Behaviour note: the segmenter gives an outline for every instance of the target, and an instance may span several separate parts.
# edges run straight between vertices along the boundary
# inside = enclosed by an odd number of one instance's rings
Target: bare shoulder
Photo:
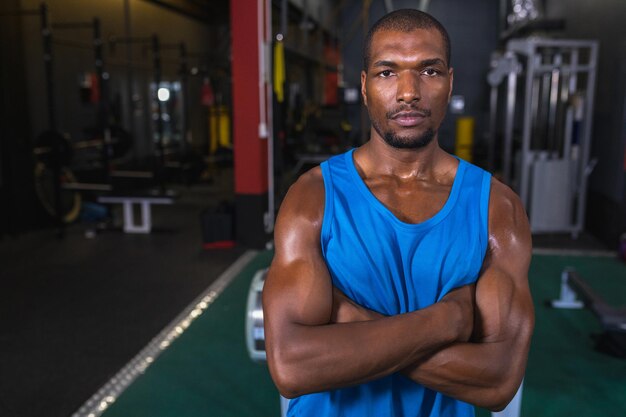
[[[299,197],[306,195],[316,196],[314,197],[324,196],[324,184],[321,167],[317,166],[302,174],[290,188],[288,193],[288,197],[292,197],[295,195]]]
[[[515,255],[518,259],[524,263],[530,262],[532,243],[527,214],[519,197],[511,188],[494,178],[492,178],[491,185],[491,191],[489,203],[489,247],[491,255],[499,255],[506,256]]]
[[[318,166],[300,176],[296,182],[290,187],[280,208],[279,217],[278,221],[285,220],[280,217],[287,217],[287,221],[295,217],[305,219],[312,221],[321,221],[323,216],[324,200],[325,196],[324,185],[321,168]]]
[[[324,183],[320,166],[305,172],[289,189],[281,205],[276,222],[275,233],[276,254],[294,253],[299,248],[315,246],[319,240],[324,211],[324,202],[325,196]]]

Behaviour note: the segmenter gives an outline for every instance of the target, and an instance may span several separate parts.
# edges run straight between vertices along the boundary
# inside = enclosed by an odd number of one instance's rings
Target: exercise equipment
[[[125,44],[138,44],[149,45],[151,49],[152,57],[153,80],[155,87],[154,95],[156,95],[161,84],[162,76],[161,41],[157,34],[147,37],[113,37],[109,39],[109,44],[112,51],[118,43]],[[162,170],[165,163],[164,138],[163,103],[156,97],[154,97],[157,111],[157,117],[155,118],[156,126],[155,136],[157,147],[156,152],[159,163],[159,168],[157,172],[162,190],[164,187],[162,181]]]
[[[39,200],[46,212],[53,217],[57,217],[59,207],[61,220],[65,225],[76,220],[80,212],[83,199],[81,193],[85,191],[105,192],[113,190],[110,176],[107,182],[81,182],[79,177],[71,167],[75,156],[90,148],[95,149],[100,155],[105,144],[104,139],[95,139],[72,143],[67,136],[53,130],[47,130],[38,136],[33,151],[35,158],[34,180],[36,193]],[[113,156],[127,151],[130,138],[125,130],[112,126],[111,130],[115,135],[109,141],[110,149]],[[55,189],[58,185],[60,194],[55,195]],[[61,200],[58,208],[55,202],[56,198]],[[98,157],[98,167],[101,161]],[[83,161],[83,165],[89,162]],[[58,170],[59,174],[54,174]]]
[[[130,45],[137,44],[148,46],[150,51],[152,62],[152,73],[151,90],[152,102],[149,112],[153,126],[153,131],[151,135],[156,145],[154,152],[156,158],[155,175],[160,187],[164,190],[164,178],[166,168],[179,168],[188,172],[196,168],[189,162],[195,160],[190,156],[191,150],[188,145],[191,138],[189,118],[189,58],[195,54],[189,54],[185,43],[163,43],[157,33],[147,37],[110,37],[109,42],[110,48],[113,54],[118,44]],[[163,59],[164,50],[178,50],[178,74],[181,83],[163,81]],[[178,151],[179,158],[173,160],[170,156]],[[173,96],[173,92],[183,93],[181,98],[179,94]],[[179,136],[173,133],[180,131]],[[165,103],[170,103],[169,109]]]
[[[494,56],[491,71],[487,78],[491,86],[490,107],[489,159],[492,170],[497,145],[502,137],[502,176],[505,182],[517,190],[529,215],[532,232],[570,232],[574,238],[582,231],[586,205],[587,179],[596,163],[589,160],[598,45],[596,40],[567,40],[532,37],[524,39],[512,39],[507,42],[505,54]],[[498,103],[504,89],[504,106]],[[506,80],[505,89],[498,87]]]
[[[267,269],[261,269],[256,272],[251,282],[248,294],[247,301],[246,328],[246,344],[250,358],[257,362],[266,362],[265,340],[263,320],[262,299],[262,291],[267,273]]]
[[[107,109],[104,83],[105,77],[100,25],[98,17],[88,22],[70,22],[50,23],[48,6],[43,2],[37,10],[19,10],[2,14],[10,16],[39,16],[43,48],[43,56],[46,91],[46,105],[48,120],[48,129],[38,136],[33,151],[36,161],[34,172],[36,193],[45,210],[56,219],[60,237],[64,235],[64,224],[72,221],[77,217],[80,210],[81,198],[76,192],[80,189],[101,189],[103,184],[79,184],[69,168],[75,146],[70,140],[58,131],[56,117],[53,58],[53,29],[91,29],[93,33],[93,43],[96,73],[95,81],[99,86],[97,99],[98,108],[96,122],[99,131],[103,131],[101,145],[101,156],[104,168],[108,168],[108,159],[111,153],[109,147],[111,135],[107,127]],[[57,43],[65,43],[75,46],[77,42],[56,40]]]
[[[551,306],[555,308],[564,309],[581,309],[585,307],[589,309],[599,320],[603,330],[603,334],[597,340],[597,349],[617,357],[626,358],[626,307],[616,308],[607,304],[605,300],[592,289],[573,268],[567,268],[562,271],[561,278],[560,294],[559,298],[551,301]]]
[[[157,191],[153,193],[147,193],[143,195],[139,193],[110,195],[103,195],[96,198],[99,203],[112,204],[121,204],[123,207],[123,221],[124,219],[123,229],[125,233],[138,233],[147,234],[151,232],[152,226],[151,205],[173,204],[176,197],[175,193],[168,193],[162,194]],[[140,218],[140,223],[136,223],[133,208],[135,204],[139,206],[141,211]]]
[[[106,87],[106,81],[109,75],[105,72],[104,65],[103,43],[101,35],[101,23],[99,18],[95,17],[90,21],[66,22],[56,22],[51,25],[51,29],[58,30],[91,30],[92,34],[92,39],[91,43],[88,47],[93,48],[94,60],[95,76],[91,78],[92,88],[96,91],[92,91],[92,97],[90,97],[97,106],[96,119],[97,134],[103,138],[103,144],[101,152],[102,163],[106,173],[110,171],[109,160],[111,155],[110,144],[111,133],[108,118],[108,90]],[[55,40],[55,43],[73,46],[83,46],[73,41],[61,40]]]

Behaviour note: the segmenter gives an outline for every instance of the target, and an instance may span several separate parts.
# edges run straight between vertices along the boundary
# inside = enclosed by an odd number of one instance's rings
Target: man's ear
[[[366,83],[367,75],[365,71],[363,71],[365,70],[361,71],[361,93],[364,105],[367,107],[367,102]]]
[[[448,99],[448,103],[450,103],[450,101],[453,89],[453,78],[454,73],[453,68],[451,68],[447,71],[449,71],[449,90]]]

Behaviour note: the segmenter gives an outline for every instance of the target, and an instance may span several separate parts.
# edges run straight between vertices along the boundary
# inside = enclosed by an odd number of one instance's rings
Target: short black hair
[[[446,63],[450,68],[451,48],[449,36],[445,28],[439,21],[429,14],[415,9],[400,9],[387,14],[381,18],[369,29],[364,42],[363,56],[364,70],[367,71],[370,62],[371,46],[372,39],[375,33],[385,30],[405,32],[409,32],[419,29],[436,29],[440,33],[444,43],[446,58]]]

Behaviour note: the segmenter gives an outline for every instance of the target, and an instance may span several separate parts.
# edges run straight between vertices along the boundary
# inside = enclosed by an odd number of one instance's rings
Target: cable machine
[[[597,40],[562,40],[530,37],[532,38],[508,40],[505,53],[493,60],[487,82],[491,85],[489,159],[493,169],[497,143],[502,142],[502,179],[518,192],[530,217],[531,232],[535,233],[566,232],[576,238],[582,230],[585,212],[588,177],[596,162],[589,159],[598,46]],[[506,100],[499,106],[501,95]],[[506,86],[500,87],[506,78]]]

